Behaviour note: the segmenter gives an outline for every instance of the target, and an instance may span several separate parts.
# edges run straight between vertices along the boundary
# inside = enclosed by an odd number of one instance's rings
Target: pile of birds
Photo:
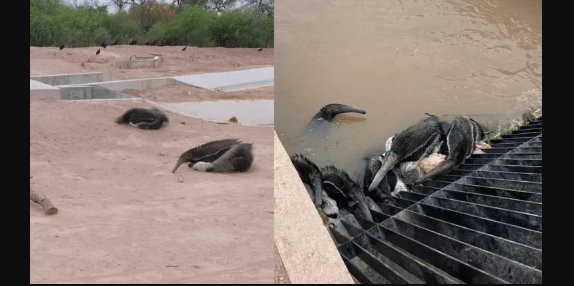
[[[335,224],[343,216],[341,212],[351,213],[372,221],[373,219],[370,210],[381,212],[378,203],[394,205],[394,197],[400,197],[401,193],[410,191],[413,185],[421,184],[440,174],[445,174],[455,169],[474,153],[483,153],[482,149],[490,149],[489,145],[482,141],[486,135],[483,128],[471,118],[464,116],[459,116],[450,121],[441,120],[438,116],[426,114],[428,116],[416,124],[391,137],[386,141],[384,153],[367,158],[364,171],[364,180],[361,184],[353,180],[346,172],[331,165],[319,168],[308,158],[300,154],[291,155],[291,160],[314,203],[318,211],[328,217],[331,224]],[[364,110],[351,106],[339,104],[329,104],[321,109],[311,121],[331,122],[337,114],[349,112],[365,114]]]
[[[250,168],[254,159],[252,151],[252,143],[245,143],[238,139],[223,139],[212,141],[190,149],[181,155],[172,171],[174,174],[181,164],[188,163],[189,167],[197,171],[226,173],[233,172],[247,172]],[[169,120],[165,113],[157,108],[148,109],[142,108],[132,108],[116,119],[116,123],[129,125],[136,128],[147,130],[157,130],[163,127]]]

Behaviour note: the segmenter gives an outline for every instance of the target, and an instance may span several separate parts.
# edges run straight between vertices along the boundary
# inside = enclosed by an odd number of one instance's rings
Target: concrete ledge
[[[291,283],[295,284],[304,283],[316,283],[355,284],[327,230],[323,225],[319,216],[285,150],[274,132],[274,196],[275,200],[274,213],[274,242],[285,270]]]
[[[59,88],[48,85],[34,80],[30,79],[30,99],[31,101],[35,100],[54,99],[59,99],[60,97],[60,92]]]
[[[60,89],[60,99],[65,100],[75,100],[98,99],[110,99],[125,98],[129,97],[128,95],[115,91],[97,86],[61,86]]]
[[[173,77],[174,79],[183,83],[208,89],[223,91],[228,91],[239,90],[270,85],[274,85],[274,67],[265,67],[259,68],[226,72],[199,74]]]
[[[124,61],[119,61],[115,62],[114,66],[117,67],[121,69],[132,69],[140,67],[157,67],[162,59],[158,56],[148,57],[143,57],[135,56],[135,55],[130,58],[130,60]]]
[[[161,87],[165,85],[179,84],[179,82],[174,79],[170,77],[162,77],[160,78],[134,79],[135,80],[107,81],[109,82],[94,84],[94,85],[105,88],[115,91],[121,92],[125,90],[131,90],[129,89],[137,90],[152,89]]]
[[[89,83],[110,81],[111,79],[110,75],[103,73],[78,73],[74,74],[61,74],[57,75],[37,76],[30,76],[30,79],[41,82],[48,85],[54,86],[76,84],[84,84]]]

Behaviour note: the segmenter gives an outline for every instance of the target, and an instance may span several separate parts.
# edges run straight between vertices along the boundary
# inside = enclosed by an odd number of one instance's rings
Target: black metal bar
[[[422,214],[458,225],[503,238],[535,248],[542,249],[542,232],[532,230],[501,222],[475,216],[456,211],[438,207],[422,203],[420,203],[408,209],[408,210]]]
[[[391,217],[395,224],[388,223],[389,219],[382,224],[388,228],[396,227],[392,230],[401,234],[466,263],[511,283],[542,283],[542,275],[541,271],[535,269],[501,256],[492,253],[466,243],[455,240],[445,236]],[[524,277],[528,277],[528,282],[522,280]]]
[[[433,248],[405,236],[385,227],[379,225],[367,231],[369,234],[381,240],[386,241],[415,256],[425,262],[434,266],[466,283],[509,283],[501,279],[459,260],[445,254]]]
[[[538,231],[542,231],[542,217],[540,216],[523,213],[497,208],[477,204],[442,198],[441,197],[429,196],[420,202],[423,203],[435,206],[458,211],[467,214],[471,214],[476,216],[510,224]]]
[[[460,226],[406,210],[395,217],[395,218],[441,234],[451,238],[457,240],[467,243],[485,250],[505,257],[535,268],[542,271],[542,252],[541,250],[488,234]]]
[[[521,212],[541,216],[542,214],[542,203],[538,203],[499,197],[495,196],[471,193],[467,192],[444,189],[433,195],[437,197],[441,197],[478,204]]]
[[[533,202],[542,202],[542,194],[540,193],[531,192],[493,187],[489,187],[478,185],[467,184],[463,184],[459,182],[456,182],[444,188],[444,190],[451,190],[469,192],[480,194],[490,195],[495,196]]]

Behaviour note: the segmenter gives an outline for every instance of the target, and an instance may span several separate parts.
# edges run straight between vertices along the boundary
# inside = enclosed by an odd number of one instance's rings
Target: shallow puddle
[[[262,125],[273,126],[274,118],[274,100],[256,100],[254,101],[211,101],[193,102],[171,103],[163,103],[157,104],[162,107],[171,111],[206,120],[225,123],[229,123],[231,117],[236,117],[241,125]]]

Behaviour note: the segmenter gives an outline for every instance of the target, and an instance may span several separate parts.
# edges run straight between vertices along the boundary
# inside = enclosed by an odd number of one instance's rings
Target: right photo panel
[[[542,1],[478,1],[446,0],[428,1],[319,0],[315,1],[276,1],[275,6],[275,133],[275,209],[274,213],[275,283],[542,283]]]

